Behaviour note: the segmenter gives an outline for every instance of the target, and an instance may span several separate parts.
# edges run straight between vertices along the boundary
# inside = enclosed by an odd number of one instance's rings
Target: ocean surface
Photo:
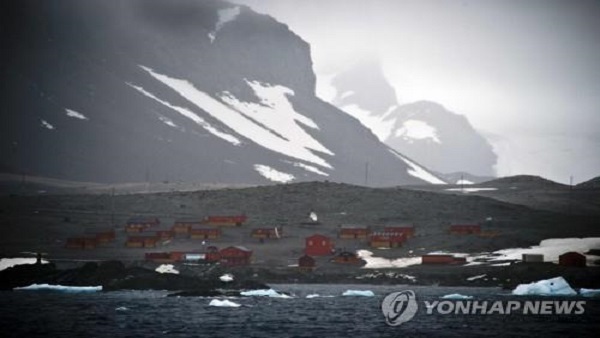
[[[275,289],[293,294],[293,298],[244,297],[227,299],[242,305],[236,308],[208,306],[212,298],[190,297],[166,297],[166,291],[129,291],[86,293],[73,293],[26,291],[0,292],[0,328],[3,337],[270,337],[424,337],[461,337],[484,336],[529,337],[536,335],[544,337],[600,337],[600,298],[568,297],[519,297],[510,295],[509,291],[493,288],[351,285],[295,285],[272,285]],[[381,302],[388,293],[411,289],[416,295],[418,302],[440,300],[441,296],[455,293],[472,296],[474,300],[502,301],[547,300],[585,300],[585,313],[578,315],[526,315],[520,314],[500,315],[428,314],[422,305],[413,319],[399,326],[387,326],[381,310]],[[343,291],[350,290],[373,290],[375,297],[341,296]],[[305,298],[310,294],[335,297]]]

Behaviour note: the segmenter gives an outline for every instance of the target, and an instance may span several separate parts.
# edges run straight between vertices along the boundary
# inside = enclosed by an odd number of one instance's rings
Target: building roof
[[[305,238],[308,240],[309,239],[314,239],[314,238],[330,240],[330,237],[320,234],[314,234]]]
[[[368,226],[360,225],[356,225],[342,224],[344,225],[340,225],[340,229],[358,229],[365,230],[369,228]]]
[[[159,219],[155,217],[132,217],[127,220],[127,223],[160,223]]]

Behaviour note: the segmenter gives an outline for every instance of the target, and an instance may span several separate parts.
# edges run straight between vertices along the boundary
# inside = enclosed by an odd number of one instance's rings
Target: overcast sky
[[[487,134],[492,134],[501,158],[497,167],[499,175],[536,174],[567,183],[571,174],[578,182],[600,175],[600,1],[563,0],[442,1],[420,0],[410,1],[378,0],[234,0],[249,5],[256,11],[268,14],[285,23],[311,45],[315,71],[320,79],[328,74],[337,73],[368,54],[375,54],[381,58],[386,76],[396,90],[399,101],[405,103],[421,100],[435,101],[460,114],[466,115],[474,126]]]

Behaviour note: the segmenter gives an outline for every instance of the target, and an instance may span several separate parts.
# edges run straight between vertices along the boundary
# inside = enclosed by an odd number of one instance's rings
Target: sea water
[[[3,337],[268,337],[417,337],[450,337],[495,336],[528,337],[539,335],[546,337],[570,336],[574,337],[597,336],[600,331],[600,298],[574,297],[548,297],[514,296],[509,291],[493,288],[353,285],[328,285],[291,284],[287,285],[272,285],[274,289],[291,294],[291,298],[271,297],[238,297],[234,298],[168,297],[167,291],[128,291],[85,293],[71,293],[26,291],[0,292],[0,326]],[[586,300],[585,313],[577,315],[527,315],[519,314],[501,315],[427,314],[427,309],[420,307],[413,319],[399,326],[387,326],[381,310],[381,302],[388,293],[403,290],[413,290],[419,302],[441,300],[444,295],[453,294],[468,295],[479,301],[537,300]],[[242,305],[239,307],[222,307],[209,305],[213,299],[227,300]],[[375,296],[341,296],[347,290],[371,290]]]

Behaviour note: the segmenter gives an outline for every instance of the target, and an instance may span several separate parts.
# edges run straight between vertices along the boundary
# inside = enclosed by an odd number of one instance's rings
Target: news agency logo
[[[391,326],[397,326],[409,321],[413,318],[418,310],[418,306],[415,294],[412,290],[404,290],[406,291],[395,292],[388,295],[382,300],[381,308],[385,318],[386,323]]]
[[[585,313],[585,309],[586,301],[578,300],[516,300],[502,301],[470,300],[444,300],[442,301],[435,300],[431,301],[423,301],[426,315],[509,315],[513,314],[518,315],[581,315]],[[383,300],[381,304],[381,309],[385,319],[386,324],[393,326],[398,326],[413,319],[419,308],[415,293],[411,290],[406,290],[388,294]]]

